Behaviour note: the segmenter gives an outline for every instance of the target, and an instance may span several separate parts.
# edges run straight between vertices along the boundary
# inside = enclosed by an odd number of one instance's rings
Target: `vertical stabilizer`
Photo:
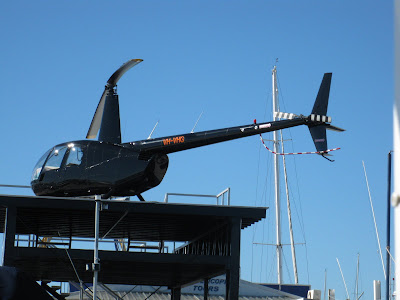
[[[329,97],[332,74],[333,73],[325,73],[321,83],[319,91],[313,107],[311,115],[312,114],[321,115],[326,116],[327,112]]]
[[[121,143],[120,117],[119,108],[119,102],[118,95],[111,88],[106,96],[101,123],[99,135],[98,140],[101,141],[113,143]]]
[[[309,132],[310,130],[311,135],[317,151],[325,151],[327,150],[327,146],[326,127],[324,126],[316,126],[314,127],[309,127]]]
[[[95,139],[100,129],[99,140],[100,141],[115,143],[120,143],[121,141],[120,123],[119,106],[118,96],[115,89],[118,81],[128,70],[142,61],[141,59],[131,59],[122,65],[119,69],[114,72],[107,82],[105,89],[101,97],[90,126],[86,138],[89,139]]]
[[[326,117],[328,105],[332,73],[325,73],[322,80],[311,114],[311,120],[314,122],[309,125],[308,126],[314,143],[317,151],[327,151],[326,122],[330,122],[330,118]]]

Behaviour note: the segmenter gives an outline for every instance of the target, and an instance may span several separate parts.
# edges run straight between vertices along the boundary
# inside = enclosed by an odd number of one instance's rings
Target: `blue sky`
[[[29,184],[32,168],[42,154],[56,143],[84,138],[107,79],[122,63],[132,58],[143,58],[143,62],[123,76],[118,85],[121,110],[121,126],[124,141],[140,140],[147,137],[156,122],[161,120],[153,137],[190,132],[200,113],[204,112],[196,130],[205,130],[251,123],[254,118],[261,121],[271,120],[271,70],[277,57],[282,110],[299,114],[309,114],[324,72],[333,72],[329,111],[333,124],[346,129],[345,133],[328,132],[328,146],[343,148],[334,153],[335,162],[331,163],[317,156],[288,157],[289,182],[295,207],[295,239],[301,244],[306,236],[307,247],[298,245],[300,282],[324,290],[324,269],[328,271],[328,287],[336,289],[336,299],[345,299],[345,292],[336,260],[338,256],[351,295],[355,285],[357,253],[360,253],[360,290],[365,291],[364,299],[372,299],[372,280],[384,280],[361,161],[365,160],[381,238],[385,243],[387,154],[392,146],[393,48],[393,18],[392,1],[116,1],[14,1],[3,3],[0,13],[1,40],[0,79],[3,87],[0,126],[3,136],[0,151],[0,184]],[[161,201],[167,192],[216,194],[229,186],[232,190],[233,205],[271,206],[266,221],[242,232],[242,279],[266,282],[276,282],[273,247],[251,245],[255,242],[273,243],[274,239],[272,185],[272,155],[262,148],[257,136],[170,155],[169,169],[161,185],[143,195],[148,201]],[[284,137],[292,140],[285,145],[288,151],[314,151],[307,127],[287,130]],[[32,192],[1,188],[0,193],[19,194]],[[285,259],[290,270],[290,252],[286,248]],[[287,274],[285,265],[285,283],[294,279]],[[283,242],[290,241],[285,230]],[[285,223],[286,210],[281,214]]]

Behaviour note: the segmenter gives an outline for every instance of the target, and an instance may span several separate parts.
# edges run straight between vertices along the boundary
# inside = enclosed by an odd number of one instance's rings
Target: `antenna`
[[[358,252],[357,257],[357,268],[356,285],[356,300],[358,300],[363,296],[364,292],[364,290],[359,296],[358,293],[359,291],[358,290],[359,274],[359,259],[360,255]]]
[[[190,133],[194,133],[194,131],[201,117],[202,117],[203,111],[202,111],[195,124],[193,128]]]
[[[153,129],[147,139],[151,139],[151,137],[157,126],[159,122],[159,120],[158,120],[155,125]]]

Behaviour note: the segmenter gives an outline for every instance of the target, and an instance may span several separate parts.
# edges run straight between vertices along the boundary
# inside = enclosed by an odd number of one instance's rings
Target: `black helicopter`
[[[121,66],[108,80],[87,134],[86,139],[94,139],[99,131],[98,140],[82,140],[69,142],[57,145],[46,152],[39,160],[34,168],[32,177],[31,186],[36,195],[68,197],[96,195],[103,195],[103,199],[113,196],[136,196],[143,202],[142,193],[160,184],[166,173],[169,161],[167,154],[180,151],[281,129],[302,125],[308,126],[318,153],[325,157],[327,150],[326,129],[338,131],[344,130],[329,124],[330,118],[326,117],[332,73],[325,73],[313,108],[310,116],[287,114],[283,116],[289,119],[234,127],[157,138],[125,143],[121,143],[119,100],[116,91],[117,82],[128,70],[142,61],[141,59],[132,59]]]

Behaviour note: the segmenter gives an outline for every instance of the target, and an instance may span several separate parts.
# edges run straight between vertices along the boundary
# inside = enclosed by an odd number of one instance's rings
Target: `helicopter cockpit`
[[[32,181],[39,180],[40,182],[43,178],[46,172],[53,170],[59,170],[61,167],[78,166],[82,163],[83,152],[81,146],[73,143],[69,143],[56,146],[46,152],[39,160],[35,166],[33,172],[32,177]]]

